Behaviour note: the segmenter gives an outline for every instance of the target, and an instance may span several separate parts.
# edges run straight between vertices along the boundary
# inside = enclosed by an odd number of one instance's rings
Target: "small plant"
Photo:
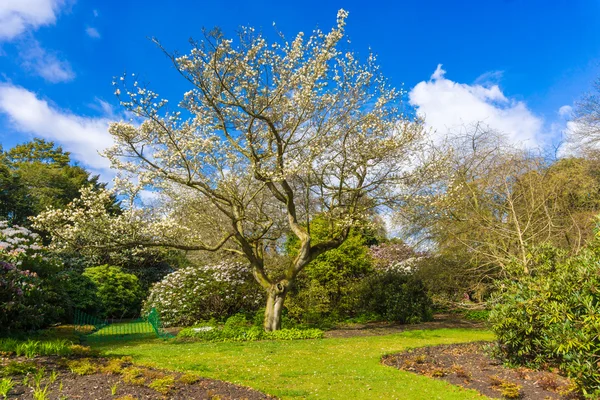
[[[41,384],[45,372],[45,368],[44,367],[40,367],[33,375],[33,384],[35,388],[39,388]]]
[[[539,387],[545,390],[553,391],[556,392],[559,388],[559,384],[555,376],[551,374],[546,374],[539,378],[537,382]]]
[[[79,356],[89,356],[94,355],[94,353],[90,347],[74,344],[69,347],[71,354]]]
[[[59,392],[62,392],[63,391],[63,387],[64,387],[62,380],[59,384]]]
[[[34,373],[37,369],[36,363],[30,362],[22,362],[12,361],[3,368],[2,374],[5,376],[26,375],[30,373]]]
[[[168,376],[166,377],[157,379],[151,382],[148,386],[151,388],[164,395],[166,395],[170,392],[174,385],[175,381],[173,377],[172,376]]]
[[[437,368],[432,370],[431,375],[433,377],[439,378],[443,377],[447,375],[447,371],[441,368]]]
[[[471,374],[467,371],[466,371],[464,367],[457,364],[452,365],[452,372],[456,374],[456,376],[462,378],[466,380],[471,380]]]
[[[53,384],[56,380],[58,376],[58,372],[56,370],[52,370],[50,374],[49,379],[50,384]]]
[[[123,362],[119,359],[110,359],[105,365],[100,368],[100,372],[111,375],[117,375],[122,373],[123,369]]]
[[[36,400],[47,400],[49,399],[48,395],[48,391],[49,387],[47,384],[43,389],[41,387],[37,386],[33,391],[33,399]]]
[[[68,366],[71,372],[80,376],[93,374],[97,371],[97,367],[91,363],[89,359],[83,359],[81,360],[73,360],[68,362]]]
[[[120,397],[114,400],[136,400],[138,399],[130,395],[126,395],[121,397]]]
[[[500,386],[501,394],[504,398],[511,399],[518,399],[522,396],[521,387],[522,386],[509,382],[504,381]]]
[[[488,377],[491,385],[493,387],[500,387],[504,382],[502,379],[495,375]]]
[[[126,383],[137,385],[145,385],[145,378],[143,375],[143,371],[139,368],[133,367],[129,367],[122,370],[122,380]]]
[[[199,381],[200,379],[199,377],[193,374],[183,374],[178,380],[179,382],[187,385],[191,385]]]
[[[11,378],[4,378],[0,380],[0,394],[5,400],[8,396],[8,393],[12,390],[15,385]]]
[[[111,395],[114,396],[116,395],[118,388],[118,382],[116,383],[115,384],[111,386]]]

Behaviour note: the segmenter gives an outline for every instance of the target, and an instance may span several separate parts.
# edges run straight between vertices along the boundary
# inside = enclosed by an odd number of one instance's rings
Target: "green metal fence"
[[[94,317],[80,311],[75,311],[74,322],[77,331],[82,335],[82,340],[86,342],[100,342],[111,341],[136,340],[150,338],[157,338],[166,339],[175,337],[163,329],[158,311],[154,307],[147,316],[129,321],[111,322]]]

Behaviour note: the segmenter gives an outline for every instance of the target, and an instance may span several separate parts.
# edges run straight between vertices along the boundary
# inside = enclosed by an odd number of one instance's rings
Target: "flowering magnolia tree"
[[[116,185],[134,192],[142,188],[163,194],[168,200],[160,210],[129,209],[121,215],[110,217],[98,199],[102,194],[84,193],[82,199],[64,211],[51,210],[37,219],[37,226],[49,230],[57,241],[89,242],[93,245],[161,245],[188,250],[225,251],[236,253],[247,259],[256,280],[266,292],[267,299],[264,326],[267,331],[279,329],[284,299],[297,275],[311,260],[344,242],[352,226],[361,222],[375,209],[398,205],[409,186],[422,177],[430,165],[421,163],[424,145],[422,124],[401,113],[402,91],[391,88],[380,72],[373,54],[362,63],[352,52],[342,51],[347,12],[339,10],[336,27],[327,33],[315,29],[309,37],[300,32],[291,42],[284,38],[271,42],[251,28],[243,28],[235,40],[227,39],[217,30],[205,33],[203,41],[193,42],[189,54],[182,55],[171,53],[158,44],[190,87],[175,109],[155,93],[126,75],[115,81],[116,93],[125,109],[138,118],[129,122],[116,122],[109,127],[116,145],[105,153],[114,167],[123,172]],[[299,239],[299,251],[281,276],[270,276],[265,265],[265,252],[278,248],[276,242],[291,233]],[[310,221],[317,214],[326,218],[331,227],[328,238],[317,243],[311,240]]]

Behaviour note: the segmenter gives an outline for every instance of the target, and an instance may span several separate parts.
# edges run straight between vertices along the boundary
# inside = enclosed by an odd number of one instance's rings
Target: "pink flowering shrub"
[[[214,318],[219,319],[224,319],[239,312],[249,312],[257,310],[263,302],[263,295],[262,291],[252,276],[249,266],[240,263],[228,262],[223,262],[215,265],[189,267],[178,270],[168,275],[164,279],[153,286],[148,297],[143,306],[143,313],[148,313],[154,306],[160,313],[162,322],[166,326],[190,326],[196,323]]]
[[[40,328],[46,323],[47,305],[45,301],[45,293],[41,286],[41,280],[35,272],[25,271],[20,270],[11,263],[0,261],[0,331],[20,331]]]
[[[0,221],[0,331],[8,331],[38,329],[58,320],[64,315],[64,306],[65,300],[58,281],[58,274],[62,266],[58,261],[54,259],[41,243],[39,236],[26,228],[18,226],[9,226],[6,221]]]

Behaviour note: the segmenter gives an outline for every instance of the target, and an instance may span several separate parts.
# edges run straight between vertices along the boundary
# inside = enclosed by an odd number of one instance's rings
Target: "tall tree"
[[[0,208],[0,217],[16,224],[29,226],[28,218],[38,214],[48,207],[62,208],[79,195],[80,189],[84,186],[89,185],[100,188],[105,186],[98,181],[98,176],[93,176],[81,166],[71,165],[70,153],[65,151],[54,143],[36,137],[33,141],[17,145],[2,153],[0,168],[0,194],[5,200]]]
[[[113,166],[129,174],[131,179],[120,180],[124,187],[139,183],[133,192],[143,187],[167,195],[169,208],[193,198],[198,200],[191,217],[207,229],[202,232],[192,229],[180,218],[168,218],[173,213],[130,209],[128,213],[105,223],[100,217],[102,210],[98,207],[93,220],[84,216],[97,204],[98,195],[87,194],[67,212],[50,211],[38,219],[39,226],[49,229],[59,241],[74,240],[93,232],[102,232],[111,239],[94,240],[94,245],[127,244],[115,232],[127,232],[130,244],[163,245],[182,249],[212,251],[223,250],[241,255],[251,264],[255,278],[267,294],[264,326],[266,330],[279,330],[285,297],[299,272],[318,256],[341,245],[351,230],[371,210],[398,205],[408,186],[426,171],[418,163],[423,144],[423,126],[400,112],[402,92],[391,88],[380,72],[373,55],[369,55],[363,64],[353,52],[341,50],[347,12],[339,10],[336,26],[328,34],[316,29],[308,38],[302,32],[289,42],[283,36],[271,43],[251,28],[243,28],[236,40],[226,39],[218,29],[205,33],[204,41],[191,41],[192,51],[186,55],[171,53],[161,47],[179,73],[190,86],[175,110],[168,111],[168,101],[135,81],[130,87],[126,75],[115,82],[123,106],[140,119],[140,124],[120,122],[111,125],[110,130],[116,145],[107,152]],[[281,276],[269,276],[264,251],[290,231],[299,239],[299,251]],[[330,224],[329,237],[315,244],[310,229],[310,220],[318,214]]]

